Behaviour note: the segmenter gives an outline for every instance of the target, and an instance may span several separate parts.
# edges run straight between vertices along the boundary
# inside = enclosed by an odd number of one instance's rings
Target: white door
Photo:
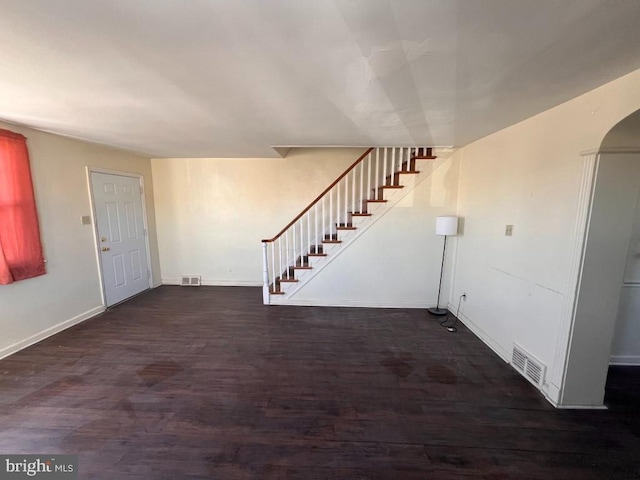
[[[91,172],[92,191],[96,218],[100,257],[106,306],[111,306],[150,288],[150,275],[147,258],[147,246],[142,205],[142,193],[139,177]]]

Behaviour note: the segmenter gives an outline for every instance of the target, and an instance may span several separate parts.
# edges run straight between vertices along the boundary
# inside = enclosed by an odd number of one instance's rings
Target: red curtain
[[[5,285],[21,280],[45,274],[44,258],[41,243],[27,147],[25,137],[16,133],[0,129],[0,285]]]

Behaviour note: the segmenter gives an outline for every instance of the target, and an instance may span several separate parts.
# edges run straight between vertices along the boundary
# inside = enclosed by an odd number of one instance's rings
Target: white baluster
[[[339,222],[340,210],[341,206],[340,205],[340,192],[342,180],[335,186],[337,190],[337,195],[336,216],[336,222]],[[330,228],[333,229],[333,221]]]
[[[292,256],[288,257],[287,262],[287,275],[289,276],[289,270],[291,266],[292,258],[294,263],[295,261],[297,251],[296,240],[296,224],[294,223],[291,228],[292,230],[292,243],[293,249]]]
[[[333,189],[329,191],[329,235],[331,235],[333,222]],[[326,233],[326,229],[324,233],[325,235]],[[331,239],[331,237],[328,238]]]
[[[304,218],[303,216],[300,220],[300,249],[301,267],[303,262],[304,249],[305,245],[304,236],[305,229],[304,231]]]
[[[284,263],[285,245],[282,244],[287,242],[283,242],[282,237],[280,237],[279,242],[279,269],[274,275],[274,279],[276,275],[277,276],[281,276],[284,268]],[[286,239],[286,231],[285,233],[285,241]]]
[[[320,237],[317,238],[318,243],[319,241],[320,243],[323,235],[326,230],[325,218],[326,220],[326,209],[325,205],[326,201],[326,194],[322,199],[322,228]],[[330,191],[329,194],[330,196]]]
[[[268,260],[267,242],[262,242],[263,250],[263,304],[268,305],[270,301],[269,286]]]
[[[310,253],[311,249],[312,227],[311,216],[312,218],[312,210],[307,211],[307,246],[305,254],[306,252],[307,259],[309,259],[308,254]]]
[[[364,194],[364,178],[365,162],[367,161],[368,157],[368,156],[361,162],[360,169],[360,199],[361,201],[364,197],[363,192]],[[359,210],[354,202],[354,210],[360,211]]]
[[[345,188],[344,209],[343,222],[346,226],[347,221],[348,211],[349,187],[349,174],[344,178],[345,184]],[[352,171],[350,174],[352,175]]]
[[[377,199],[376,191],[378,186],[379,178],[379,167],[380,153],[380,149],[376,149],[376,157],[375,174],[374,193],[373,191],[374,197],[374,199]],[[371,192],[368,193],[371,194]]]
[[[396,165],[396,152],[397,148],[394,147],[392,150],[392,156],[391,161],[392,167],[391,176],[389,184],[394,186],[395,175],[394,175],[397,168]]]
[[[317,203],[314,208],[315,212],[315,233],[314,238],[316,243],[317,243],[318,235],[319,223],[318,214],[319,206]],[[318,253],[317,251],[314,253]]]
[[[366,190],[365,195],[363,198],[362,206],[364,207],[364,202],[368,197],[368,195],[371,190],[371,183],[372,167],[373,155],[370,153],[368,157],[369,160],[368,165],[368,181],[367,192]]]
[[[288,273],[288,263],[290,256],[289,232],[289,229],[285,232],[286,240],[286,250],[285,254],[284,265],[285,270],[284,270],[280,274],[284,276],[284,271],[286,270]]]
[[[273,283],[273,288],[275,292],[275,290],[276,284],[275,286],[276,268],[276,241],[272,242],[271,243],[271,276],[270,274],[271,279],[270,283]]]
[[[386,177],[388,157],[388,148],[386,147],[384,148],[383,167],[383,173],[382,180],[380,184],[380,186],[384,185],[386,182]]]
[[[355,202],[356,194],[355,195],[356,189],[356,170],[358,166],[356,166],[352,173],[352,192],[351,209],[352,213],[355,206]],[[359,166],[362,166],[362,162],[361,161]]]

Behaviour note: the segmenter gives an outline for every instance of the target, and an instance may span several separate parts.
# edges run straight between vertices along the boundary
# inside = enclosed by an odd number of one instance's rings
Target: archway
[[[603,405],[606,381],[620,297],[624,282],[630,242],[638,210],[638,202],[640,195],[640,109],[619,122],[606,135],[597,154],[589,217],[586,234],[568,355],[565,370],[564,383],[560,404],[566,406],[578,405],[598,407]],[[636,263],[631,270],[640,285],[640,249]]]

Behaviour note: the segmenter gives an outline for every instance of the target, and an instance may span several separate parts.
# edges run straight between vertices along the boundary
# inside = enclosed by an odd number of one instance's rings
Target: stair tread
[[[282,291],[270,291],[269,293],[272,295],[283,295],[286,293]]]
[[[324,253],[309,253],[311,254],[307,254],[311,257],[324,257],[328,255]]]
[[[287,282],[298,282],[298,279],[292,278],[290,279],[279,279],[280,283]]]
[[[325,239],[321,241],[324,243],[342,243],[342,241],[340,240],[331,240]]]
[[[425,159],[430,160],[437,159],[437,156],[429,155],[416,155],[418,156],[413,156],[412,159]]]
[[[383,203],[387,202],[387,200],[381,199],[370,199],[365,201],[372,203]]]
[[[291,268],[305,270],[310,270],[314,267],[308,266],[295,266]]]
[[[350,214],[353,216],[372,216],[372,214],[371,213],[361,212],[355,212]]]
[[[356,227],[337,227],[337,230],[341,230],[345,231],[356,230]]]
[[[401,189],[405,187],[401,185],[400,185],[384,185],[379,188],[388,189]]]
[[[401,170],[394,173],[399,174],[419,174],[420,172],[421,171],[413,170]]]

